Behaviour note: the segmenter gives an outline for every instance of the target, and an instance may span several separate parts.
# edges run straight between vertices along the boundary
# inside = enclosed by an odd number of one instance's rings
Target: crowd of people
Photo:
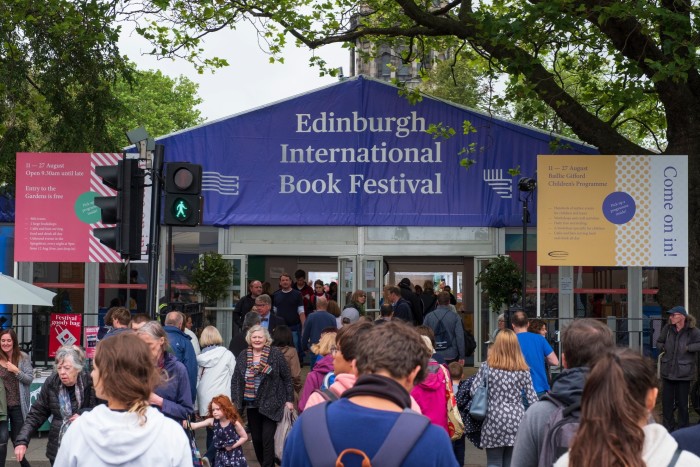
[[[629,349],[616,348],[611,330],[596,319],[576,319],[562,329],[559,356],[546,339],[546,323],[519,311],[510,314],[510,329],[501,318],[488,343],[487,354],[475,375],[464,378],[464,362],[473,350],[449,289],[436,292],[431,281],[414,288],[408,279],[386,287],[378,320],[366,312],[367,293],[355,290],[343,311],[322,283],[308,284],[302,270],[280,277],[280,289],[269,295],[258,281],[251,281],[248,295],[239,301],[233,316],[237,325],[228,349],[218,328],[207,325],[198,335],[186,332],[188,318],[178,311],[168,312],[162,323],[141,317],[132,320],[128,308],[112,307],[105,318],[110,327],[98,344],[91,370],[82,349],[73,345],[61,346],[55,357],[55,373],[44,382],[36,402],[29,406],[29,391],[33,370],[28,356],[20,350],[13,330],[0,330],[0,463],[5,461],[8,441],[12,440],[17,460],[27,467],[26,450],[38,427],[50,420],[46,455],[52,465],[190,466],[202,455],[214,466],[248,466],[243,447],[250,439],[256,460],[262,467],[346,465],[407,466],[464,466],[467,441],[486,452],[487,466],[700,466],[699,426],[689,427],[688,396],[690,382],[696,378],[695,356],[700,350],[700,331],[683,306],[669,310],[669,321],[658,337],[664,425],[653,422],[659,385],[652,361]],[[301,414],[288,431],[280,446],[279,428],[290,411]],[[192,430],[206,429],[206,449],[198,450]],[[547,368],[561,364],[562,370],[553,381]]]

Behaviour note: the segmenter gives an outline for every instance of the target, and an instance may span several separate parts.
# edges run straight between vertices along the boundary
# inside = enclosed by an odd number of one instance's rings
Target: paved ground
[[[32,439],[27,452],[27,458],[33,467],[49,467],[50,465],[45,455],[47,436],[43,434],[43,437]],[[477,449],[467,442],[466,467],[479,467],[486,466],[486,460],[485,451]],[[244,453],[248,461],[249,467],[260,467],[256,459],[251,442],[247,442],[244,446]],[[15,458],[11,442],[8,448],[8,454],[6,464],[9,467],[15,467],[20,465]],[[198,442],[198,446],[203,449],[206,443],[206,437],[205,430],[200,430],[197,432]]]
[[[27,451],[27,458],[33,467],[49,467],[50,465],[45,455],[47,439],[47,434],[41,436],[32,440]],[[481,467],[486,466],[486,458],[485,451],[476,448],[468,440],[466,446],[465,467]],[[259,463],[257,462],[251,442],[244,444],[244,453],[248,462],[250,467],[259,467]],[[6,466],[12,467],[19,466],[14,455],[12,444],[8,444],[8,453],[6,462]],[[206,434],[205,430],[198,430],[197,435],[198,445],[203,451],[206,444]],[[661,398],[657,398],[657,406],[654,414],[658,423],[661,419]],[[699,423],[698,415],[690,408],[690,420],[691,424]],[[475,368],[465,367],[465,377],[474,374],[477,369]],[[304,368],[304,373],[308,372],[308,366]]]

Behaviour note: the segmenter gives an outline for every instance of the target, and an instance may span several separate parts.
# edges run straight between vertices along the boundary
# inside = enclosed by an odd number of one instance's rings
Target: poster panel
[[[83,314],[65,313],[63,314],[53,313],[50,315],[49,350],[49,358],[54,358],[58,349],[63,345],[80,345],[80,340]]]
[[[86,326],[84,329],[84,346],[87,359],[94,359],[96,351],[96,347],[98,342],[98,334],[100,327],[98,326]]]
[[[539,265],[570,266],[624,266],[685,267],[688,263],[688,207],[687,156],[551,156],[539,155],[538,160],[538,189],[537,195],[538,229],[537,256]]]
[[[95,166],[114,165],[124,156],[114,153],[17,153],[16,193],[16,209],[15,222],[17,235],[15,241],[15,261],[38,262],[122,262],[119,254],[101,243],[93,234],[93,228],[109,227],[101,223],[101,212],[93,200],[98,196],[113,196],[117,193],[104,185],[102,180],[95,172]],[[146,236],[142,238],[142,258],[147,251],[148,231],[150,223],[146,222],[142,229]],[[144,201],[148,209],[144,210],[144,220],[150,219],[150,192]]]

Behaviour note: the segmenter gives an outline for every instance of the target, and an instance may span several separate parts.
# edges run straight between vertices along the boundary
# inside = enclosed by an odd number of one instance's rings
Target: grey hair
[[[135,332],[138,334],[145,334],[155,339],[165,338],[162,347],[163,351],[167,350],[169,346],[169,342],[168,335],[160,324],[156,321],[148,321],[140,328]]]
[[[248,329],[246,336],[246,342],[251,346],[251,335],[255,332],[259,331],[263,331],[266,340],[265,344],[269,346],[272,344],[272,339],[269,333],[268,329],[265,328],[258,324]]]
[[[266,294],[262,294],[258,296],[255,299],[256,302],[261,302],[265,304],[271,305],[272,304],[270,296]]]
[[[79,347],[75,345],[64,345],[57,350],[54,363],[54,368],[57,369],[60,364],[65,361],[66,358],[70,358],[72,362],[72,366],[79,372],[85,367],[86,357],[84,351]]]
[[[259,314],[255,312],[251,311],[245,315],[242,327],[245,331],[253,326],[261,323],[261,318]]]

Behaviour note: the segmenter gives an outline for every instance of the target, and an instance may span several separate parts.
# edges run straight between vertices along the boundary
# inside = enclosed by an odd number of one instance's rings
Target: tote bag
[[[469,410],[469,414],[474,420],[483,421],[486,416],[488,408],[488,367],[484,366],[484,375],[482,385],[476,389],[473,398],[472,396],[471,406]]]

